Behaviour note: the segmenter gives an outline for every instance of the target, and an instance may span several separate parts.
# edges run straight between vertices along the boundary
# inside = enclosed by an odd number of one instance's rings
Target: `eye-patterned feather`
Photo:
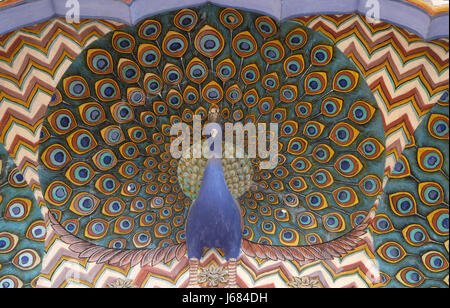
[[[44,127],[50,134],[41,142],[40,155],[42,165],[40,177],[56,231],[82,256],[95,261],[121,265],[165,261],[181,256],[186,250],[186,224],[189,208],[199,195],[204,171],[207,165],[206,159],[179,160],[172,157],[169,150],[173,138],[170,134],[171,125],[182,122],[191,125],[196,114],[205,122],[211,110],[218,110],[215,123],[277,123],[279,130],[277,167],[262,170],[259,163],[266,157],[222,159],[223,172],[228,189],[239,205],[242,218],[243,251],[259,258],[308,260],[325,259],[341,256],[358,245],[368,223],[366,216],[380,193],[384,166],[384,136],[381,118],[373,97],[357,67],[340,52],[329,39],[292,21],[280,23],[266,16],[208,5],[157,16],[143,21],[135,27],[127,27],[109,34],[89,46],[74,62],[64,75],[52,100]]]
[[[408,146],[395,166],[389,173],[389,181],[385,190],[386,194],[384,200],[375,217],[372,226],[382,279],[380,286],[399,287],[448,287],[449,249],[449,164],[448,156],[449,146],[449,107],[447,90],[440,100],[431,110],[417,129],[414,135],[413,143]]]
[[[33,287],[40,272],[42,259],[44,254],[44,242],[46,234],[46,226],[39,208],[31,190],[28,185],[23,176],[18,170],[3,145],[0,145],[0,288],[26,288]]]

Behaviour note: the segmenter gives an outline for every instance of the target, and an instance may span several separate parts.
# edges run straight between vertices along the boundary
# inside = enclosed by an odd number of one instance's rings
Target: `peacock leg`
[[[189,273],[189,281],[188,288],[200,288],[200,286],[198,283],[199,262],[199,260],[195,258],[193,258],[189,260],[189,268],[190,266]]]
[[[236,288],[238,287],[237,282],[237,260],[235,259],[230,259],[228,262],[228,281],[227,288]]]

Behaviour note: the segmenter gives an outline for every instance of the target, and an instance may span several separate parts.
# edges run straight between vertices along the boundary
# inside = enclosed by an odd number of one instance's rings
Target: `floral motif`
[[[318,278],[313,278],[305,276],[306,277],[294,277],[294,280],[288,283],[288,285],[292,288],[306,288],[304,289],[311,288],[324,288]]]
[[[209,267],[202,269],[201,273],[199,275],[199,284],[206,284],[207,287],[217,287],[221,284],[227,283],[228,282],[227,275],[227,270],[223,267],[221,267],[215,264],[211,264]]]
[[[132,280],[121,279],[117,279],[115,282],[107,284],[107,288],[136,288],[138,287],[134,285]]]

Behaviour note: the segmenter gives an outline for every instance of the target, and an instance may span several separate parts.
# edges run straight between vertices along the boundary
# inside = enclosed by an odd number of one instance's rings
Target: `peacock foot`
[[[237,260],[235,259],[230,259],[228,262],[228,280],[226,288],[238,288],[237,281]]]
[[[190,259],[189,262],[189,283],[187,287],[188,288],[200,288],[200,286],[198,282],[199,264],[199,260],[197,259]]]

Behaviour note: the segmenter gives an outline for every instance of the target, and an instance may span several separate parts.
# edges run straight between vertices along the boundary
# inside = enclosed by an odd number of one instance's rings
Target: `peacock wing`
[[[44,221],[39,207],[32,192],[23,176],[18,170],[13,161],[9,156],[4,146],[0,144],[0,261],[0,288],[10,288],[33,287],[40,272],[42,260],[44,253],[44,244],[46,233],[46,225]]]
[[[449,119],[448,90],[446,90],[441,99],[424,118],[420,125],[416,130],[413,138],[394,167],[388,172],[389,180],[385,189],[386,194],[373,221],[372,227],[374,234],[375,247],[377,252],[376,256],[380,266],[382,280],[379,286],[400,287],[448,287],[449,227],[449,162],[448,158],[449,144]]]

